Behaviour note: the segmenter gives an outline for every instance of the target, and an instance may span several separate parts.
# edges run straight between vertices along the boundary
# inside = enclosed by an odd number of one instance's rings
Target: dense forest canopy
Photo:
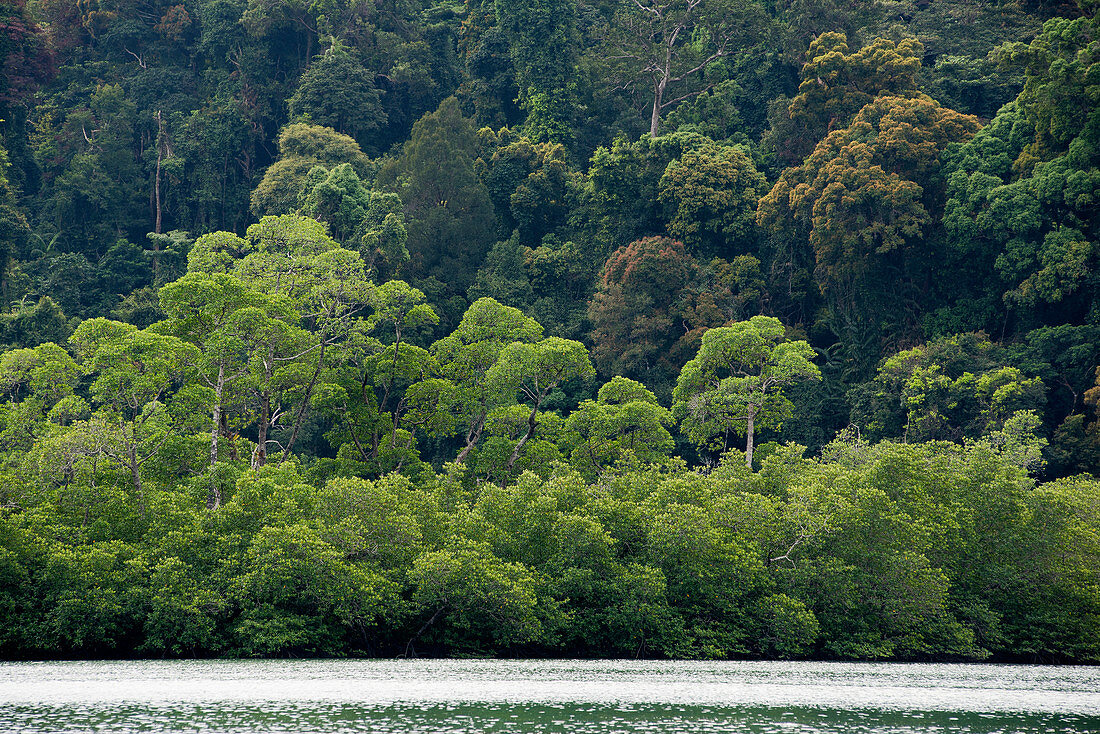
[[[468,0],[443,4],[422,0],[0,0],[0,656],[430,654],[1100,661],[1100,8],[1091,0]]]

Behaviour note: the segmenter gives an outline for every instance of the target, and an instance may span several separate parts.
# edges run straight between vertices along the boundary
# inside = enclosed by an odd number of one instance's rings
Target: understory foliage
[[[317,472],[291,461],[250,470],[222,469],[223,503],[214,513],[203,508],[204,480],[159,483],[139,497],[104,460],[97,479],[44,485],[29,479],[5,499],[21,507],[0,517],[3,656],[119,656],[514,655],[952,660],[1095,661],[1100,658],[1097,517],[1100,483],[1084,477],[1037,484],[1019,464],[1029,438],[1010,432],[972,443],[869,444],[851,435],[838,438],[813,460],[797,444],[776,448],[753,473],[736,451],[705,475],[675,461],[645,466],[633,451],[596,477],[585,478],[591,460],[551,463],[539,475],[528,470],[506,485],[475,481],[470,470],[456,463],[413,480],[401,475],[319,478]]]
[[[1100,502],[1100,16],[1092,0],[1027,1],[527,0],[279,2],[0,0],[0,656],[522,655],[1100,661]]]

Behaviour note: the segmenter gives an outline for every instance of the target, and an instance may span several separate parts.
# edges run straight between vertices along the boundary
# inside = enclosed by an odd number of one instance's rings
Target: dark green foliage
[[[680,239],[697,255],[728,257],[756,252],[758,237],[755,222],[756,206],[766,187],[766,181],[742,149],[735,147],[708,147],[682,154],[680,159],[669,164],[660,182],[659,197],[674,210],[667,227],[670,234]]]
[[[575,27],[576,3],[572,0],[498,0],[496,7],[497,23],[509,42],[519,91],[518,102],[528,112],[523,131],[531,140],[565,143],[571,141],[575,102],[574,64],[578,49]]]
[[[998,64],[997,49],[1001,44],[1023,40],[1028,41],[1040,31],[1042,18],[1028,11],[1024,3],[1009,2],[976,4],[962,0],[940,0],[932,4],[909,0],[893,0],[885,5],[889,9],[876,20],[876,34],[894,38],[910,34],[920,41],[925,51],[919,76],[920,88],[948,107],[986,119],[994,117],[1001,106],[1016,97],[1023,82],[1022,69]]]
[[[19,303],[11,313],[0,315],[0,327],[3,335],[0,342],[11,347],[21,346],[26,347],[34,346],[46,342],[64,342],[71,330],[67,320],[61,308],[50,297],[43,297],[33,305]]]
[[[1100,224],[1096,193],[1100,185],[1098,134],[1100,119],[1093,100],[1100,91],[1094,78],[1100,65],[1093,43],[1097,20],[1050,20],[1032,45],[1015,44],[1005,52],[1006,57],[1020,64],[1028,75],[1023,91],[1015,102],[1006,106],[974,140],[949,156],[946,169],[949,195],[944,220],[960,259],[997,274],[972,296],[1002,300],[1021,331],[1062,322],[1095,321]]]
[[[146,190],[138,160],[135,155],[134,103],[127,98],[121,85],[104,85],[96,90],[84,106],[67,111],[64,122],[51,133],[58,136],[61,148],[53,160],[42,160],[46,182],[43,192],[42,219],[61,235],[61,248],[93,257],[103,253],[120,235],[139,232],[143,223],[142,193]]]
[[[852,419],[871,439],[901,435],[906,442],[972,439],[1003,429],[1008,420],[1022,410],[1039,414],[1045,405],[1047,388],[1039,378],[1026,375],[1017,368],[1004,365],[1007,355],[988,341],[984,334],[961,334],[949,339],[938,340],[893,356],[883,362],[875,379],[856,388],[852,396]]]
[[[292,118],[332,128],[355,139],[363,149],[371,153],[377,153],[376,133],[388,123],[372,75],[351,52],[337,40],[323,54],[317,57],[303,75],[295,92],[288,101],[289,112]]]
[[[378,185],[399,194],[404,205],[408,226],[409,271],[417,278],[433,277],[446,284],[448,294],[462,293],[472,281],[491,241],[493,209],[485,186],[477,177],[474,166],[476,150],[474,130],[469,120],[462,116],[457,99],[447,98],[435,112],[418,121],[400,156],[382,168],[379,174]]]
[[[328,171],[316,166],[308,175],[299,200],[301,213],[327,223],[331,236],[338,241],[360,250],[372,270],[376,268],[395,274],[410,257],[406,248],[407,232],[401,199],[395,194],[367,189],[351,165],[344,163]]]
[[[464,53],[467,78],[457,90],[457,96],[473,108],[474,116],[478,123],[495,128],[516,124],[522,120],[521,111],[517,103],[518,92],[507,39],[503,30],[491,23],[495,23],[495,6],[485,1],[480,9],[471,9],[463,28],[464,33],[459,42],[460,48]]]
[[[713,142],[698,133],[678,132],[656,138],[645,136],[632,143],[620,138],[609,148],[599,148],[593,156],[588,173],[588,189],[582,212],[585,220],[583,225],[594,245],[604,249],[595,251],[603,259],[615,250],[643,236],[665,234],[671,215],[669,206],[663,203],[659,195],[659,186],[669,164],[684,155],[709,145]]]
[[[26,247],[30,231],[25,215],[19,208],[15,192],[8,177],[10,169],[7,151],[0,145],[0,265],[5,273],[13,255],[21,252]],[[5,299],[11,299],[7,279],[4,277],[1,290]]]

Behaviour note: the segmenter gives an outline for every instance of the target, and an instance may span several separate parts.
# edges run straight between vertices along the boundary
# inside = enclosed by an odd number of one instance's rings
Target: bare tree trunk
[[[653,107],[651,112],[650,131],[651,138],[656,138],[658,134],[661,112],[664,106],[664,93],[669,83],[672,57],[671,56],[672,51],[671,46],[666,45],[663,63],[663,68],[660,72],[660,79],[654,78],[654,98]]]
[[[136,455],[136,445],[132,442],[129,451],[128,461],[139,505],[140,512],[143,518],[146,514],[145,499],[144,501],[143,487],[140,476],[139,465]],[[136,435],[133,440],[136,442]]]
[[[321,340],[317,365],[303,396],[302,401],[297,414],[291,435],[281,457],[284,462],[288,458],[296,440],[316,382],[323,365],[326,343]]]
[[[537,423],[536,419],[538,410],[541,403],[541,397],[535,404],[529,416],[528,423],[528,429],[526,433],[520,440],[506,464],[505,470],[510,471],[518,458],[523,447],[532,436],[536,428]]]
[[[746,418],[746,463],[751,471],[752,466],[754,443],[754,429],[755,407],[749,406]]]
[[[270,396],[265,393],[261,400],[261,406],[260,415],[258,419],[257,440],[257,445],[252,458],[251,467],[254,469],[264,466],[266,462],[266,448],[267,436],[270,418]]]
[[[392,361],[390,379],[386,384],[383,391],[383,395],[379,403],[379,412],[381,412],[388,402],[390,391],[396,380],[396,371],[399,353],[399,349],[401,342],[401,331],[400,327],[396,327],[396,339],[394,345],[394,357]]]
[[[221,498],[221,493],[216,481],[216,466],[218,458],[218,441],[221,430],[222,399],[225,379],[225,369],[223,363],[219,368],[218,376],[215,388],[215,399],[213,409],[211,434],[210,465],[210,489],[207,500],[207,508],[211,510],[216,509],[220,506]]]
[[[661,100],[661,94],[659,89],[655,89],[653,106],[652,108],[650,124],[650,134],[652,138],[656,138],[658,135],[659,124],[660,120]]]
[[[266,446],[271,414],[270,403],[270,385],[274,353],[272,348],[269,352],[265,365],[265,374],[264,385],[267,385],[261,398],[261,406],[257,430],[257,446],[252,456],[251,468],[255,469],[266,464]]]
[[[236,463],[239,459],[239,454],[237,449],[236,440],[237,436],[230,431],[228,421],[228,412],[223,409],[221,417],[221,436],[225,441],[228,451],[227,451],[229,460]]]
[[[469,454],[477,444],[479,440],[485,424],[486,415],[482,414],[468,432],[466,439],[466,445],[460,452],[455,461],[460,464],[464,463]]]

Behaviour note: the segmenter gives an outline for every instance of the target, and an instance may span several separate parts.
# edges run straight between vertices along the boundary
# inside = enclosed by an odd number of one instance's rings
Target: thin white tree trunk
[[[216,481],[216,466],[218,458],[218,441],[221,428],[222,401],[225,378],[225,371],[224,364],[220,364],[215,388],[215,399],[213,409],[211,434],[210,465],[210,489],[207,500],[207,508],[212,510],[220,507],[221,493]]]
[[[753,458],[754,442],[754,420],[756,410],[754,406],[749,406],[746,418],[746,462],[751,471]]]

